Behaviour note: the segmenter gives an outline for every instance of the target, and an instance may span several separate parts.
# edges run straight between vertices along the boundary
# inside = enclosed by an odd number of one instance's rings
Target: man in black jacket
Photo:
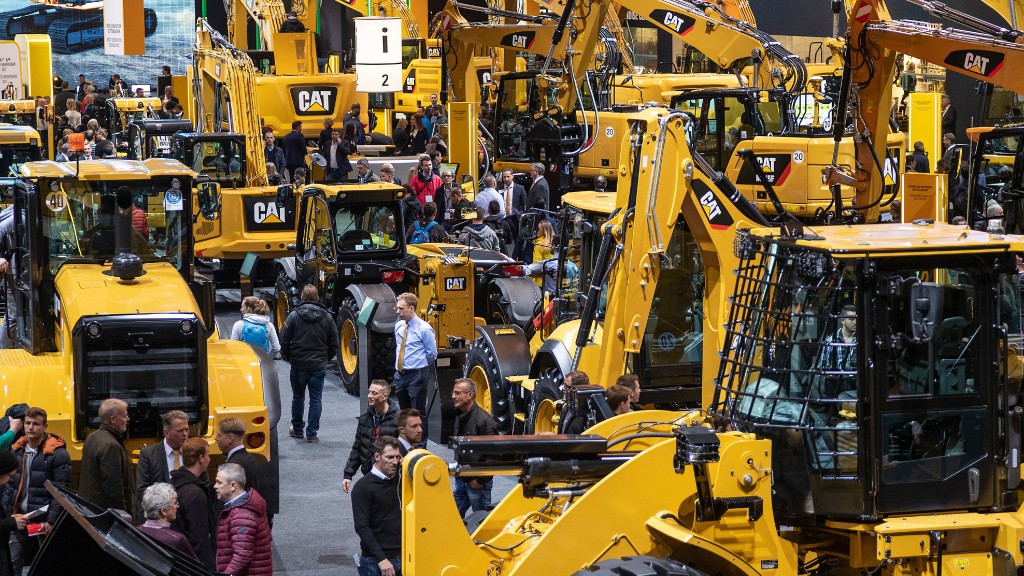
[[[306,442],[319,443],[318,433],[322,408],[322,394],[327,365],[340,347],[338,330],[329,312],[319,301],[317,287],[306,284],[301,293],[301,303],[288,315],[280,336],[281,356],[291,364],[290,379],[293,393],[292,406],[292,425],[288,433],[294,438],[302,438],[304,430]],[[303,421],[305,394],[308,387],[310,397],[308,423]]]
[[[455,421],[453,436],[466,436],[495,435],[499,433],[495,422],[490,414],[476,404],[475,400],[476,388],[472,380],[465,378],[460,378],[455,381],[452,393],[453,402],[456,409],[460,412]],[[470,508],[475,512],[489,509],[491,504],[491,492],[493,485],[493,478],[467,478],[459,477],[455,479],[454,496],[460,515],[464,516]],[[470,457],[469,462],[477,460]]]
[[[71,460],[63,439],[56,435],[47,433],[47,414],[42,408],[31,407],[24,414],[24,435],[14,443],[11,449],[21,464],[21,472],[15,472],[10,482],[3,486],[3,506],[5,510],[11,510],[16,514],[27,514],[48,505],[48,510],[45,516],[33,519],[31,523],[41,523],[40,532],[46,534],[60,516],[62,509],[43,484],[48,480],[58,486],[69,488],[71,479]],[[18,530],[10,541],[12,561],[16,574],[21,574],[26,562],[34,558],[40,539],[29,537],[27,530]]]
[[[195,438],[187,439],[181,449],[183,466],[171,473],[171,482],[177,493],[179,506],[176,518],[172,524],[172,528],[187,537],[193,550],[205,567],[212,571],[216,568],[216,553],[215,549],[217,522],[211,500],[209,486],[201,477],[207,469],[210,463],[209,446],[203,438]]]
[[[350,455],[344,470],[343,489],[346,493],[350,492],[352,480],[358,470],[365,474],[369,474],[373,461],[373,452],[376,440],[385,436],[398,436],[397,416],[399,409],[398,403],[390,400],[391,385],[384,379],[374,379],[368,388],[367,396],[368,408],[358,419],[357,429]]]
[[[306,155],[306,146],[305,137],[301,134],[302,122],[297,120],[292,123],[292,131],[285,135],[282,141],[282,146],[284,153],[286,166],[289,179],[294,180],[295,169],[302,168],[304,172],[306,169],[305,159]]]
[[[398,469],[401,462],[399,443],[393,436],[380,436],[373,445],[375,461],[372,470],[357,482],[352,492],[352,512],[355,530],[360,539],[361,556],[359,574],[379,573],[383,576],[394,576],[401,573],[401,536],[402,518],[401,485],[399,481]]]

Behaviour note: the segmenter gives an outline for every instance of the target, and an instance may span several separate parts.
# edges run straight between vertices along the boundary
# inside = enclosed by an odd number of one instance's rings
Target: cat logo
[[[403,93],[412,93],[415,91],[416,83],[416,68],[411,68],[408,73],[403,88]]]
[[[791,156],[787,154],[757,154],[755,158],[768,182],[777,186],[783,184],[790,174]],[[748,162],[741,165],[740,171],[736,179],[736,184],[751,185],[758,185],[762,182]]]
[[[445,279],[445,291],[464,291],[466,288],[466,277],[451,277]]]
[[[887,157],[885,158],[883,174],[883,192],[887,194],[895,193],[900,171],[900,151],[899,147],[892,147],[887,149]]]
[[[441,48],[433,46],[427,48],[427,54],[428,58],[440,58],[441,54]]]
[[[651,12],[650,18],[653,22],[662,24],[680,36],[684,36],[692,30],[696,22],[694,19],[682,14],[662,9],[656,9]]]
[[[514,48],[525,49],[529,49],[532,45],[535,39],[535,32],[527,31],[526,32],[512,33],[503,37],[500,43],[503,46],[508,46]]]
[[[291,94],[296,114],[300,116],[314,116],[333,115],[337,98],[337,87],[307,86],[305,87],[291,87]]]
[[[993,77],[1001,68],[1004,58],[1004,54],[999,52],[984,50],[957,50],[949,53],[944,62],[944,63],[956,68],[960,68],[968,72],[973,73],[988,78]]]
[[[271,200],[269,201],[259,201],[254,203],[252,215],[254,221],[258,224],[282,224],[286,218],[283,208],[279,209],[275,201]]]
[[[279,207],[274,196],[246,196],[243,203],[245,211],[245,222],[247,230],[256,232],[290,230],[295,230],[294,211],[287,206]]]
[[[723,210],[721,201],[715,193],[705,184],[702,181],[694,180],[692,185],[712,229],[721,230],[726,230],[735,223],[729,213]]]

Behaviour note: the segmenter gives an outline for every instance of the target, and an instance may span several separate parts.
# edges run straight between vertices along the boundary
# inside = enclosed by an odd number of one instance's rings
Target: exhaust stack
[[[124,284],[134,284],[135,279],[145,274],[141,258],[132,251],[132,211],[133,205],[131,188],[122,185],[116,192],[115,237],[115,249],[109,274],[118,278]]]

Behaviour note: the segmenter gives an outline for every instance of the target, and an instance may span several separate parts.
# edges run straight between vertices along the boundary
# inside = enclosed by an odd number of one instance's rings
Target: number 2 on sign
[[[382,77],[382,81],[381,85],[384,86],[388,86],[389,75],[387,74],[383,74]]]

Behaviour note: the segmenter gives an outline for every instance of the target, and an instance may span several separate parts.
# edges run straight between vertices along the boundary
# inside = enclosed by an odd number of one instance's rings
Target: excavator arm
[[[783,48],[774,38],[756,29],[756,23],[746,0],[719,0],[715,1],[687,0],[619,0],[616,4],[645,18],[660,29],[679,37],[686,43],[704,54],[723,69],[735,72],[743,70],[752,60],[766,62],[756,71],[758,86],[784,86],[796,92],[802,91],[806,82],[806,71],[800,58]],[[567,3],[557,0],[537,0],[541,6],[559,15],[563,14]]]
[[[193,93],[196,99],[196,115],[194,119],[197,130],[208,133],[219,132],[232,132],[246,135],[246,187],[266,186],[268,182],[261,138],[263,125],[259,113],[258,100],[256,96],[256,71],[248,55],[233,46],[203,19],[197,21],[196,41],[193,53]]]
[[[667,252],[670,237],[680,214],[701,251],[704,266],[703,377],[712,378],[718,366],[716,356],[721,347],[720,334],[728,309],[727,296],[732,293],[737,278],[728,272],[735,268],[734,241],[737,229],[768,225],[756,208],[727,180],[701,157],[692,155],[686,139],[687,114],[653,107],[636,114],[630,122],[630,133],[624,140],[619,179],[622,184],[616,192],[616,206],[622,207],[603,225],[604,236],[596,268],[605,272],[593,276],[577,335],[574,369],[584,370],[594,382],[612,382],[621,374],[629,356],[640,352],[661,274],[679,263],[671,261]],[[600,340],[596,338],[599,317],[603,317]]]
[[[970,30],[948,28],[936,23],[892,19],[884,0],[857,0],[849,6],[847,35],[849,62],[847,94],[849,99],[847,124],[836,129],[851,128],[855,131],[856,165],[852,173],[833,166],[826,168],[826,178],[831,183],[845,183],[856,189],[854,209],[860,211],[868,222],[876,220],[883,182],[885,139],[879,136],[888,132],[893,77],[897,53],[909,55],[977,79],[1018,92],[1024,92],[1024,78],[1017,73],[1024,61],[1024,36],[1021,32],[1000,27],[948,8],[942,3],[919,0],[915,2],[931,14],[974,28]]]

